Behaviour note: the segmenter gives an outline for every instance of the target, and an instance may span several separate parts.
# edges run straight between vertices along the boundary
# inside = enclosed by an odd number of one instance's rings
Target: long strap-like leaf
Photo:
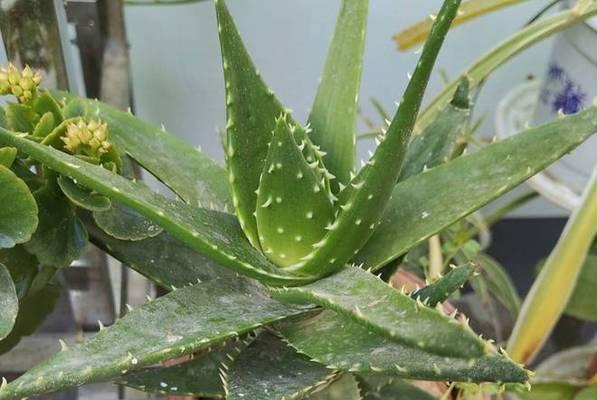
[[[91,382],[110,380],[126,372],[208,348],[216,344],[239,336],[256,328],[304,311],[286,306],[263,295],[247,279],[233,280],[216,280],[179,289],[130,312],[112,326],[103,330],[87,342],[64,350],[26,373],[0,390],[0,400],[13,400],[41,393],[55,391]]]
[[[407,251],[416,244],[447,227],[523,182],[569,152],[597,131],[597,107],[592,107],[585,111],[519,134],[509,139],[491,144],[474,153],[463,156],[398,184],[393,191],[392,199],[379,226],[372,237],[356,257],[356,262],[363,263],[369,268],[377,269]]]
[[[271,284],[297,284],[306,280],[285,274],[272,264],[258,251],[247,242],[234,216],[216,211],[197,208],[179,201],[171,200],[152,192],[145,185],[135,182],[47,146],[41,145],[0,128],[0,143],[8,143],[55,171],[76,180],[80,184],[108,197],[131,208],[160,225],[173,236],[221,265]]]
[[[358,97],[363,59],[368,11],[368,0],[343,0],[333,38],[328,53],[326,64],[314,103],[308,120],[312,129],[311,138],[315,145],[319,145],[327,155],[323,158],[328,171],[337,178],[337,182],[331,182],[336,189],[338,181],[346,185],[350,180],[350,172],[354,169],[355,153],[355,127],[358,104]]]
[[[291,268],[299,273],[307,275],[325,275],[341,269],[366,242],[379,222],[392,193],[393,184],[388,184],[397,180],[424,93],[432,70],[451,23],[457,12],[461,0],[446,0],[439,13],[434,27],[393,120],[376,152],[369,162],[339,195],[339,214],[335,222],[328,228],[330,232],[326,235],[318,247]]]

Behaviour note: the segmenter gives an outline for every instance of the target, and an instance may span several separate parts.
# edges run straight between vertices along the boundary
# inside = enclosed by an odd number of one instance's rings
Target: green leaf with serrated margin
[[[485,254],[479,254],[474,258],[480,267],[480,271],[483,276],[478,278],[473,278],[473,282],[476,279],[484,279],[492,295],[503,305],[505,306],[515,319],[518,314],[521,306],[521,299],[513,283],[506,270],[496,260]]]
[[[0,165],[1,165],[5,167],[10,168],[15,160],[17,155],[17,152],[16,148],[10,147],[2,147],[4,148],[0,148]]]
[[[103,231],[117,239],[123,240],[136,241],[154,237],[160,234],[163,230],[160,226],[155,224],[150,220],[144,217],[132,209],[115,202],[109,210],[93,212],[93,218],[95,222]]]
[[[89,232],[91,242],[117,259],[162,287],[170,290],[173,286],[178,288],[199,281],[209,281],[217,278],[234,279],[236,275],[231,271],[215,263],[165,232],[155,237],[133,242],[115,239],[94,224],[88,215],[83,219]]]
[[[282,326],[281,331],[290,344],[300,352],[308,356],[314,361],[321,363],[329,368],[358,372],[375,372],[410,379],[449,381],[496,382],[525,382],[529,378],[527,372],[504,356],[490,353],[478,358],[447,357],[414,347],[406,346],[369,330],[363,325],[330,311],[325,311],[315,317],[295,324]]]
[[[237,221],[232,215],[211,210],[194,207],[179,201],[172,200],[152,192],[143,184],[126,179],[101,167],[90,164],[52,148],[18,137],[0,127],[0,143],[11,145],[52,169],[75,180],[80,184],[135,210],[161,226],[176,238],[222,265],[238,272],[272,284],[300,284],[312,279],[293,276],[277,268],[247,242]]]
[[[303,313],[304,309],[289,307],[267,297],[247,279],[232,280],[216,280],[179,289],[128,313],[113,325],[104,329],[87,342],[60,352],[9,384],[0,391],[0,400],[12,400],[37,394],[55,391],[92,382],[111,380],[127,372],[209,348],[215,344],[231,339],[262,326],[295,314]]]
[[[4,340],[0,341],[0,355],[4,354],[17,345],[23,336],[28,336],[34,334],[47,317],[54,309],[60,295],[60,286],[53,283],[42,288],[34,293],[29,294],[21,300],[19,307],[19,312],[13,329],[10,334]]]
[[[468,80],[463,79],[452,101],[440,113],[434,122],[419,135],[414,137],[408,147],[399,180],[405,180],[419,173],[428,168],[432,168],[453,158],[455,151],[465,135],[467,126],[470,116],[470,107],[468,87]]]
[[[36,113],[30,106],[21,104],[9,103],[6,107],[6,117],[8,125],[12,131],[26,133],[32,133],[34,129],[37,117]]]
[[[0,341],[9,335],[14,326],[18,311],[18,301],[16,289],[8,269],[2,264],[0,264]]]
[[[328,154],[324,158],[326,166],[331,174],[335,175],[339,182],[346,184],[350,181],[350,172],[354,170],[355,152],[355,128],[364,48],[365,42],[368,11],[368,0],[343,0],[341,6],[332,41],[328,53],[326,64],[314,103],[308,120],[312,130],[311,138],[314,144],[318,145]]]
[[[53,116],[55,125],[59,125],[63,120],[64,118],[61,111],[60,106],[56,100],[52,97],[49,91],[45,91],[34,98],[32,107],[35,112],[40,115],[50,112]]]
[[[305,275],[326,275],[341,269],[368,240],[384,214],[384,210],[391,198],[393,185],[387,183],[397,181],[416,118],[433,66],[451,23],[457,12],[461,0],[447,0],[440,10],[429,38],[424,48],[420,59],[403,97],[397,112],[388,130],[373,156],[346,188],[338,194],[340,210],[336,220],[329,228],[330,232],[324,237],[321,247],[316,248],[300,262],[291,267],[292,270]]]
[[[441,355],[459,357],[479,357],[487,352],[485,344],[466,326],[432,308],[427,307],[394,289],[373,274],[356,267],[348,267],[333,275],[300,287],[272,289],[273,297],[285,301],[298,304],[316,304],[333,310],[377,332],[405,345],[415,347]]]
[[[32,135],[38,138],[44,138],[52,132],[58,124],[55,123],[54,115],[50,112],[45,112],[47,113],[43,114],[35,126],[34,131],[33,129]]]
[[[229,365],[232,358],[237,357],[239,352],[246,347],[242,341],[234,341],[221,348],[216,348],[194,356],[192,360],[170,367],[153,367],[142,369],[128,373],[117,379],[113,383],[125,385],[149,393],[154,393],[212,398],[225,398],[225,393],[220,373],[224,365]]]
[[[296,352],[271,333],[263,332],[235,359],[226,372],[227,377],[227,400],[254,399],[266,398],[270,400],[287,400],[301,398],[327,383],[335,377],[335,372],[327,369],[321,365],[310,361]]]
[[[3,206],[0,209],[0,248],[10,248],[19,243],[27,242],[37,227],[38,223],[38,209],[34,198],[26,184],[11,171],[11,170],[0,164],[0,202]]]
[[[432,307],[447,300],[449,296],[462,287],[468,279],[472,277],[475,272],[474,266],[469,264],[451,269],[446,275],[429,285],[421,289],[414,292],[410,296],[415,299],[419,299],[425,303]]]
[[[0,263],[6,267],[10,273],[16,289],[17,295],[20,300],[24,298],[29,290],[36,274],[38,273],[38,262],[36,258],[25,250],[21,244],[9,249],[0,249]]]
[[[358,379],[363,396],[363,400],[399,399],[412,400],[438,400],[429,393],[406,381],[378,374],[359,374]]]
[[[190,204],[207,206],[212,203],[217,207],[222,208],[231,204],[226,174],[225,170],[197,149],[162,129],[145,122],[126,112],[121,111],[98,101],[81,98],[65,92],[54,92],[55,96],[59,98],[63,97],[71,102],[76,99],[83,103],[89,110],[89,114],[108,123],[109,133],[117,148],[131,157],[144,168],[171,189],[185,201]]]
[[[51,188],[46,187],[37,191],[34,195],[39,211],[39,226],[29,241],[24,244],[27,251],[35,255],[41,264],[60,268],[68,266],[83,254],[87,241],[87,233],[81,221],[76,215],[74,207],[63,197],[62,197]]]
[[[319,179],[313,169],[304,158],[294,133],[302,128],[289,125],[284,115],[277,120],[271,145],[261,175],[257,198],[256,221],[261,248],[268,258],[280,266],[288,266],[298,262],[301,258],[310,252],[312,248],[326,233],[325,227],[332,222],[334,215],[334,208],[324,185]]]
[[[77,206],[90,211],[105,211],[111,209],[111,204],[109,198],[92,192],[81,187],[67,177],[59,176],[57,182],[64,195]]]
[[[463,156],[400,183],[394,188],[393,196],[375,233],[355,258],[355,262],[362,263],[373,269],[377,269],[404,253],[418,243],[447,227],[512,189],[566,154],[595,133],[597,125],[597,106],[540,127],[531,129],[508,139],[491,144],[474,153]]]
[[[307,397],[308,400],[362,400],[362,399],[359,387],[355,378],[352,374],[345,373],[340,378],[321,390]]]

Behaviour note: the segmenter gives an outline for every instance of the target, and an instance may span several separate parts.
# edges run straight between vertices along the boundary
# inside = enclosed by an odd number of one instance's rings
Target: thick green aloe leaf
[[[232,215],[212,210],[197,208],[179,201],[171,200],[152,192],[144,185],[112,173],[101,167],[90,164],[47,146],[43,146],[23,138],[18,137],[7,131],[0,128],[0,143],[10,144],[52,169],[75,180],[80,184],[135,210],[160,225],[174,237],[180,240],[202,254],[211,258],[223,266],[228,267],[236,271],[272,284],[299,284],[308,280],[286,274],[277,268],[247,242],[237,221]]]
[[[503,306],[505,306],[515,319],[518,314],[521,306],[521,299],[511,279],[506,271],[496,260],[485,254],[479,254],[474,258],[479,265],[482,276],[474,279],[484,279],[490,292]]]
[[[15,286],[18,298],[23,299],[31,286],[35,276],[38,272],[38,262],[36,258],[25,250],[21,244],[9,249],[0,249],[0,264],[3,264],[8,270],[11,276]]]
[[[77,206],[90,211],[105,211],[111,209],[111,203],[109,198],[92,192],[81,187],[70,179],[63,176],[59,176],[57,182],[60,188],[66,197]]]
[[[134,210],[115,202],[110,209],[103,211],[99,211],[93,212],[93,218],[98,227],[114,238],[122,240],[137,241],[157,236],[164,230],[160,226],[155,224],[150,220],[144,217]]]
[[[319,390],[315,393],[308,396],[306,399],[311,400],[362,400],[359,386],[354,376],[348,373],[343,373],[340,378],[321,390]]]
[[[0,391],[0,400],[11,400],[42,393],[55,391],[91,382],[110,380],[130,371],[209,348],[215,344],[231,339],[262,326],[295,314],[303,313],[304,309],[288,307],[267,297],[248,280],[240,279],[234,281],[220,279],[179,289],[128,313],[113,325],[104,329],[87,342],[62,351],[9,384]]]
[[[275,125],[275,119],[285,110],[263,81],[254,66],[223,0],[215,1],[217,15],[226,91],[227,117],[225,152],[229,178],[234,204],[240,223],[248,238],[254,246],[259,247],[256,221],[254,215],[257,205],[257,197],[256,192]]]
[[[462,287],[466,282],[470,278],[475,274],[475,267],[469,264],[452,269],[444,276],[435,282],[421,289],[416,291],[410,295],[412,298],[419,299],[428,305],[432,307],[447,300],[449,296]]]
[[[90,218],[84,218],[92,242],[112,256],[153,281],[160,286],[169,290],[173,287],[181,287],[199,281],[204,282],[218,278],[227,279],[235,279],[235,273],[215,263],[165,232],[155,237],[137,241],[131,241],[119,240],[107,234],[93,223]]]
[[[359,374],[358,378],[363,396],[363,400],[400,399],[417,400],[437,400],[437,398],[407,381],[385,376],[381,374]]]
[[[566,307],[565,313],[583,320],[597,322],[597,301],[595,301],[595,290],[597,287],[597,246],[594,246],[592,250],[587,257],[581,271],[573,293]]]
[[[335,378],[336,373],[319,364],[310,361],[302,355],[297,354],[294,350],[271,333],[262,332],[253,343],[237,357],[226,371],[227,400],[254,399],[266,398],[270,400],[298,399],[325,385]]]
[[[34,334],[40,326],[54,309],[60,295],[61,287],[54,283],[52,283],[43,287],[34,293],[30,293],[21,300],[19,306],[19,311],[12,331],[5,339],[0,341],[0,355],[4,354],[18,344],[22,337]]]
[[[308,275],[326,275],[341,269],[367,241],[380,220],[392,194],[392,186],[387,182],[394,182],[398,179],[401,167],[416,118],[431,72],[452,20],[456,15],[460,0],[446,0],[439,13],[434,27],[392,122],[373,156],[346,188],[339,193],[339,214],[333,224],[328,228],[330,232],[322,240],[319,246],[291,268],[298,273]]]
[[[27,242],[37,227],[38,223],[38,209],[34,198],[26,184],[20,179],[10,170],[4,166],[0,165],[0,204],[5,205],[0,208],[0,248],[10,248],[19,243]]]
[[[514,382],[525,382],[529,378],[527,372],[504,356],[491,353],[478,357],[461,358],[457,357],[447,357],[414,347],[406,346],[369,330],[365,326],[330,311],[325,311],[315,317],[295,324],[282,326],[280,330],[291,346],[312,359],[330,368],[355,372],[376,372],[409,379],[449,381],[464,381],[481,382],[485,381]]]
[[[394,189],[392,199],[379,226],[372,237],[356,257],[356,262],[364,263],[367,267],[377,269],[402,254],[415,245],[452,224],[510,190],[569,152],[593,134],[597,127],[597,107],[592,107],[582,112],[566,117],[546,125],[528,130],[511,138],[491,144],[474,153],[465,155],[398,184]]]
[[[311,165],[305,160],[299,146],[305,146],[305,142],[297,143],[294,132],[301,127],[289,126],[285,116],[281,116],[277,121],[272,141],[261,176],[258,192],[257,207],[255,215],[261,247],[268,258],[280,266],[288,266],[297,262],[311,251],[313,247],[326,233],[325,227],[333,222],[334,215],[334,207],[325,187],[314,171],[317,166],[317,161]]]
[[[170,367],[152,367],[130,372],[115,380],[114,383],[128,386],[144,392],[177,395],[185,395],[210,398],[225,398],[224,384],[221,377],[221,371],[231,363],[246,346],[242,341],[234,341],[221,348],[213,349],[195,356],[189,361]]]
[[[120,111],[110,106],[98,101],[80,98],[64,92],[54,92],[55,96],[71,102],[75,99],[80,100],[89,110],[89,115],[95,118],[99,118],[108,123],[110,135],[119,150],[126,153],[189,204],[207,206],[213,203],[217,207],[224,207],[231,204],[225,170],[197,149],[187,144],[168,132],[143,121],[129,113]],[[81,106],[77,106],[82,113]]]
[[[343,0],[341,6],[333,38],[328,53],[326,64],[314,103],[308,120],[312,129],[311,138],[314,144],[318,145],[328,155],[324,158],[326,166],[331,174],[335,175],[339,182],[346,184],[350,181],[350,172],[354,170],[355,152],[355,127],[366,33],[368,10],[368,0]]]
[[[468,327],[432,308],[427,307],[406,295],[401,294],[373,274],[356,267],[349,267],[331,276],[301,287],[272,289],[274,298],[298,304],[316,304],[334,310],[363,325],[402,344],[445,356],[462,357],[478,357],[484,355],[487,351],[485,344]]]
[[[4,148],[0,148],[0,165],[1,165],[5,167],[10,168],[13,163],[15,160],[17,155],[17,151],[15,148],[9,147],[2,147]]]
[[[24,133],[32,133],[35,126],[36,115],[34,110],[30,106],[26,105],[9,103],[6,107],[6,117],[8,125],[13,131]]]
[[[468,86],[468,80],[463,79],[452,101],[440,113],[432,124],[421,134],[414,137],[408,147],[403,166],[400,172],[400,180],[405,180],[427,169],[432,168],[453,158],[456,147],[463,142],[470,115],[470,106]]]
[[[19,307],[17,294],[15,286],[8,269],[2,264],[0,264],[0,310],[2,310],[0,313],[0,341],[6,337],[13,329],[18,312]]]
[[[76,214],[75,209],[66,199],[56,192],[54,188],[46,187],[39,190],[34,194],[39,210],[39,225],[29,242],[24,244],[27,251],[35,255],[41,264],[60,268],[69,266],[75,260],[83,254],[87,241],[87,233],[82,223]]]

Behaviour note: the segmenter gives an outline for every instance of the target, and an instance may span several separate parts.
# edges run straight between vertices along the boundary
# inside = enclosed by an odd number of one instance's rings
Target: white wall
[[[128,34],[131,47],[133,82],[137,115],[156,124],[164,123],[167,129],[195,145],[199,145],[210,155],[219,160],[224,159],[216,129],[225,125],[224,89],[214,11],[212,1],[197,4],[170,6],[129,6],[126,11]],[[304,120],[314,96],[339,5],[340,0],[228,0],[228,4],[254,60],[265,78],[284,103],[293,110],[298,120]],[[394,33],[411,23],[436,11],[442,2],[438,0],[370,0],[369,28],[360,102],[366,116],[376,117],[368,98],[375,97],[393,111],[393,101],[399,97],[407,82],[407,74],[414,66],[417,56],[414,52],[400,53],[391,38]],[[520,28],[545,2],[534,0],[499,12],[456,29],[450,34],[437,65],[453,77],[477,57]],[[477,112],[489,114],[482,129],[485,134],[493,135],[493,113],[500,98],[511,88],[531,74],[542,76],[548,58],[551,42],[547,41],[534,47],[501,69],[487,84],[478,102]],[[523,210],[523,215],[548,215],[561,212],[544,201],[537,201]],[[428,94],[436,93],[443,85],[438,73],[432,79]],[[360,149],[359,153],[364,159],[367,149]]]

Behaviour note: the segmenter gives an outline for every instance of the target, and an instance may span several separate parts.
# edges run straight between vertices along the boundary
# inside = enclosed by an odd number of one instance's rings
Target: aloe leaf
[[[525,363],[531,362],[546,341],[555,325],[561,316],[572,293],[597,231],[597,169],[595,169],[592,176],[585,189],[581,205],[573,213],[569,219],[563,232],[534,283],[524,302],[508,343],[508,351],[515,360]]]
[[[60,188],[66,197],[77,206],[90,211],[105,211],[111,208],[111,204],[109,198],[86,190],[78,185],[70,179],[63,176],[59,176],[57,182]]]
[[[247,242],[234,216],[216,211],[193,207],[182,202],[168,199],[150,191],[146,186],[110,172],[101,167],[93,165],[47,146],[41,145],[17,136],[0,128],[0,143],[10,144],[50,168],[77,181],[81,185],[133,209],[161,226],[174,237],[225,267],[272,284],[300,284],[310,279],[297,277],[286,274],[277,268]]]
[[[375,270],[386,264],[419,243],[512,189],[566,154],[592,135],[597,125],[597,107],[592,107],[581,113],[569,116],[543,126],[531,129],[508,139],[491,144],[474,153],[463,156],[400,183],[394,189],[392,199],[379,226],[372,237],[355,258],[355,262],[362,263]]]
[[[136,241],[157,236],[164,230],[161,227],[155,224],[150,220],[144,217],[132,209],[115,202],[111,208],[105,211],[99,211],[93,212],[93,218],[98,227],[111,236],[117,239],[123,240]]]
[[[14,283],[17,295],[20,300],[24,298],[29,290],[33,282],[35,276],[38,272],[38,262],[36,258],[25,250],[21,244],[8,249],[0,249],[0,264],[3,264],[8,270]]]
[[[434,29],[425,47],[395,116],[374,155],[347,187],[339,193],[339,216],[329,228],[330,232],[322,239],[321,246],[317,247],[300,262],[290,267],[298,273],[308,275],[327,275],[342,268],[359,249],[366,243],[381,218],[392,193],[392,186],[387,182],[395,182],[399,175],[402,163],[424,92],[434,64],[451,22],[456,14],[460,0],[446,0],[439,13]]]
[[[26,184],[11,171],[11,170],[0,164],[0,204],[6,205],[0,208],[0,248],[11,248],[17,244],[26,242],[30,239],[38,224],[38,209],[34,198]]]
[[[313,245],[319,241],[326,233],[325,226],[331,224],[334,217],[334,208],[326,189],[313,170],[318,167],[316,161],[312,167],[305,160],[299,146],[305,146],[305,142],[297,143],[294,134],[301,127],[289,126],[285,116],[281,116],[277,121],[272,141],[261,176],[258,192],[256,218],[260,244],[267,257],[278,265],[287,266],[294,264],[311,251]]]
[[[460,7],[458,15],[451,26],[456,26],[476,18],[500,9],[526,1],[527,0],[486,0],[482,2],[475,0],[464,0]],[[406,50],[424,41],[428,34],[432,25],[433,19],[429,17],[412,25],[403,30],[394,36],[394,38],[401,50]]]
[[[240,341],[226,344],[223,348],[218,348],[196,355],[193,359],[182,364],[169,367],[150,367],[128,373],[116,379],[114,383],[128,386],[144,392],[177,395],[183,396],[185,395],[204,398],[225,398],[225,392],[221,372],[246,346]]]
[[[0,341],[0,355],[6,353],[19,343],[22,337],[34,334],[48,316],[53,310],[60,296],[61,291],[61,287],[54,283],[52,283],[43,287],[34,293],[30,293],[21,300],[19,306],[19,311],[13,329],[5,339]]]
[[[34,194],[39,210],[39,226],[29,241],[24,244],[27,251],[35,255],[41,264],[57,267],[66,267],[83,254],[87,241],[87,233],[81,221],[76,215],[74,207],[50,187],[44,187]]]
[[[323,151],[327,153],[325,160],[326,168],[341,182],[345,184],[350,181],[350,172],[354,170],[355,152],[355,128],[366,32],[368,9],[368,0],[343,0],[341,6],[333,38],[328,53],[326,64],[313,106],[308,120],[312,129],[311,138],[314,144],[319,145]]]
[[[18,312],[18,299],[16,289],[8,269],[2,264],[0,264],[0,308],[2,311],[0,314],[0,341],[6,337],[13,329]]]
[[[429,393],[406,381],[398,379],[391,378],[380,379],[379,374],[359,374],[359,381],[364,400],[395,399],[422,400],[436,400],[438,399]]]
[[[486,353],[485,344],[465,325],[400,293],[372,274],[357,267],[348,267],[338,273],[301,287],[272,289],[273,298],[296,304],[316,304],[334,310],[380,334],[384,335],[404,345],[447,356],[462,357],[478,357]]]
[[[336,377],[336,373],[319,364],[310,361],[296,352],[271,333],[263,332],[232,363],[229,368],[225,368],[227,394],[226,399],[230,400],[267,398],[269,400],[278,400],[302,398],[318,388],[327,384]]]
[[[90,218],[84,218],[92,242],[112,256],[167,290],[180,287],[193,283],[209,281],[217,278],[228,279],[235,279],[235,274],[231,271],[222,267],[171,236],[169,233],[164,232],[155,237],[137,241],[119,240],[107,234],[93,223]]]
[[[444,276],[430,285],[416,291],[410,295],[412,298],[419,299],[429,306],[434,307],[436,304],[441,303],[448,299],[450,295],[463,286],[469,278],[473,276],[475,272],[475,269],[473,265],[468,264],[463,266],[454,268],[451,270]]]
[[[429,168],[435,167],[453,158],[456,148],[463,141],[470,116],[470,106],[468,86],[468,81],[463,79],[453,99],[439,114],[434,122],[422,133],[414,137],[408,146],[403,166],[400,172],[400,180],[405,180]]]
[[[594,292],[597,285],[597,247],[595,247],[587,257],[580,273],[576,286],[566,307],[565,313],[586,321],[597,322],[597,303],[594,297]]]
[[[465,77],[469,80],[471,89],[476,87],[488,77],[493,71],[516,55],[538,42],[577,23],[597,14],[597,4],[593,4],[582,10],[567,10],[550,17],[545,18],[534,23],[521,30],[478,59],[475,63],[468,67],[461,75],[451,82],[434,98],[420,115],[415,126],[415,132],[421,132],[434,121],[440,111],[451,99],[461,79]]]
[[[363,400],[361,396],[360,389],[354,375],[347,373],[343,373],[339,379],[333,382],[326,387],[306,397],[309,400]]]
[[[10,168],[13,163],[15,160],[17,155],[17,151],[15,148],[9,147],[3,147],[5,148],[0,148],[0,165],[4,166],[5,167]]]
[[[521,304],[521,299],[511,279],[505,270],[496,260],[485,254],[479,254],[474,258],[480,267],[481,277],[473,279],[483,279],[487,285],[489,290],[496,299],[511,313],[514,318],[518,315]]]
[[[78,100],[89,109],[89,115],[95,118],[99,118],[108,123],[110,136],[115,143],[115,147],[127,154],[189,204],[207,206],[212,203],[219,208],[231,205],[230,197],[225,170],[197,149],[165,131],[141,120],[129,113],[123,112],[101,102],[80,98],[64,92],[53,92],[57,98],[62,98],[66,101]],[[76,106],[82,112],[82,106]]]
[[[263,295],[258,288],[245,279],[232,280],[215,280],[176,290],[133,311],[83,344],[71,347],[57,354],[7,385],[0,392],[0,400],[11,400],[59,390],[92,382],[111,380],[127,372],[206,349],[218,343],[231,339],[269,323],[304,312],[304,309],[288,307]]]
[[[440,355],[416,347],[406,346],[369,330],[365,326],[330,311],[324,311],[316,317],[290,325],[283,325],[280,330],[291,346],[312,359],[330,368],[358,373],[382,373],[399,378],[440,381],[501,382],[526,382],[529,377],[526,371],[502,355],[488,353],[480,357],[459,358]]]

